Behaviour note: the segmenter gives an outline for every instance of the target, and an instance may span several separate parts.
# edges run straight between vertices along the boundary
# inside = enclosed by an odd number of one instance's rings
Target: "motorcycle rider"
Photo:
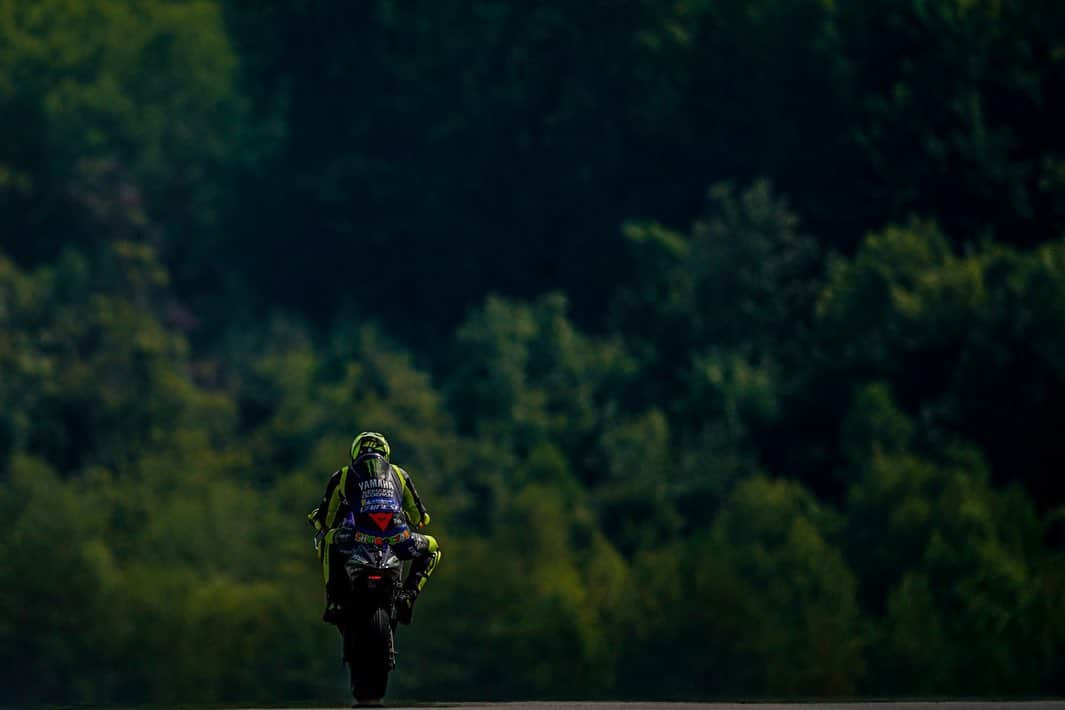
[[[411,622],[414,603],[442,556],[436,538],[411,531],[410,526],[425,527],[431,520],[407,471],[390,462],[390,447],[383,434],[367,431],[357,435],[350,446],[351,463],[331,475],[320,503],[307,517],[317,531],[326,593],[326,608],[322,620],[336,625],[342,617],[345,549],[355,542],[388,543],[399,559],[412,561],[409,572],[397,599],[398,620],[406,625]]]

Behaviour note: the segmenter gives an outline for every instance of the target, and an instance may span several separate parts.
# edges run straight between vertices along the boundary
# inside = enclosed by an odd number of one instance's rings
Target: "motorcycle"
[[[394,634],[397,623],[396,599],[401,587],[403,564],[386,542],[380,544],[341,538],[337,540],[339,548],[347,558],[344,567],[348,581],[346,598],[339,599],[343,610],[338,628],[343,638],[344,659],[349,668],[352,694],[359,705],[379,705],[387,689],[389,673],[394,669],[396,656]]]

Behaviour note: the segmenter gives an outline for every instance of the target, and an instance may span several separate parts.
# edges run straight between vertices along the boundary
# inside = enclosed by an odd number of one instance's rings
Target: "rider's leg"
[[[343,597],[343,590],[342,586],[345,582],[342,557],[338,552],[335,544],[330,541],[323,541],[323,574],[325,582],[326,608],[323,614],[323,621],[332,624],[337,624],[341,616],[341,604]]]
[[[441,557],[441,552],[435,538],[431,536],[416,535],[423,540],[417,546],[419,554],[413,557],[413,561],[403,588],[419,592],[423,589],[429,577],[437,566]]]
[[[395,551],[400,558],[413,560],[397,602],[400,623],[407,624],[411,622],[414,603],[429,578],[441,559],[442,554],[435,537],[413,533],[409,541]]]

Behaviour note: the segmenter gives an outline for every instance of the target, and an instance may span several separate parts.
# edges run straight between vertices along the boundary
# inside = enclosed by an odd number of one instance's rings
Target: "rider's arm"
[[[339,506],[340,496],[337,490],[341,477],[341,469],[331,475],[320,503],[308,516],[308,520],[315,529],[324,532],[330,529],[331,517],[335,516],[335,510]]]
[[[419,527],[423,527],[429,523],[430,517],[426,509],[419,496],[412,479],[408,473],[402,468],[395,466],[399,474],[403,487],[403,507],[404,511],[411,523]]]

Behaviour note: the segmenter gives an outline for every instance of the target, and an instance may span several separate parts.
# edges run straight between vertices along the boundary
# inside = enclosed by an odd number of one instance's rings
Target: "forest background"
[[[391,696],[422,699],[1061,695],[1065,689],[1065,4],[1054,0],[747,0],[607,1],[0,0],[0,703],[333,702],[346,693],[335,631],[321,623],[321,580],[305,517],[358,430],[382,430],[427,500],[446,557],[403,634]]]

